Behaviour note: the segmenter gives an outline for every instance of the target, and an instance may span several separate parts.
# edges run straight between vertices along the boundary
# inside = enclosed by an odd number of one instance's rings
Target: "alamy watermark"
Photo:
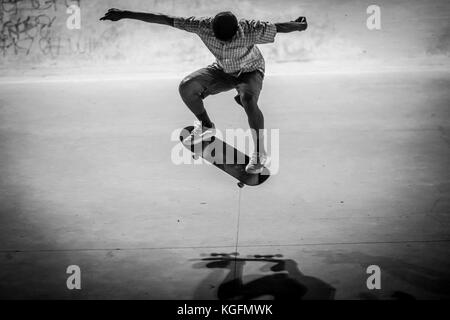
[[[70,30],[77,30],[81,29],[81,10],[78,4],[72,4],[67,7],[66,12],[69,16],[67,18],[66,23],[66,27]]]
[[[369,16],[366,21],[366,25],[369,30],[381,30],[381,8],[377,5],[370,5],[369,7],[368,5],[366,12]]]
[[[77,265],[71,265],[67,267],[66,272],[66,273],[70,275],[67,279],[66,282],[67,289],[72,290],[81,290],[81,270],[79,266]]]
[[[366,273],[371,275],[366,279],[366,285],[369,290],[373,290],[375,289],[380,290],[381,288],[381,270],[379,266],[377,265],[371,265],[367,267],[366,272]]]
[[[179,137],[188,135],[187,131],[183,132],[183,129],[175,129],[171,135],[171,141],[178,142],[171,150],[171,160],[175,165],[188,164],[206,164],[211,165],[212,163],[219,164],[245,164],[245,154],[251,155],[255,149],[254,139],[255,131],[251,129],[227,129],[223,132],[217,129],[215,136],[217,139],[207,145],[202,152],[202,143],[195,144],[193,147],[193,152],[180,143]],[[264,150],[267,155],[267,159],[265,166],[270,172],[271,175],[277,174],[280,166],[279,159],[279,151],[280,147],[279,140],[279,129],[265,129],[260,131],[259,136],[263,138],[259,138],[260,144],[258,150]],[[217,140],[218,138],[241,152],[236,154],[226,152],[225,155],[222,149],[222,144]],[[193,154],[203,154],[198,158],[193,158]]]

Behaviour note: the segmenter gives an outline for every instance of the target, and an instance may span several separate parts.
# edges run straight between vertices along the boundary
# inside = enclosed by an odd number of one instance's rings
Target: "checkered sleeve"
[[[185,31],[200,34],[209,28],[211,22],[211,18],[201,17],[199,18],[191,16],[193,17],[184,18],[182,17],[175,17],[174,20],[174,27]]]
[[[272,23],[255,20],[242,20],[241,24],[243,28],[245,36],[254,44],[260,44],[271,43],[275,41],[275,36],[277,32],[276,26]]]

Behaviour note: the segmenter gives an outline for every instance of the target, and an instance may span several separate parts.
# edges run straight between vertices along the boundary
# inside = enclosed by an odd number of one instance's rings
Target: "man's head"
[[[226,12],[221,12],[217,14],[214,18],[212,22],[212,26],[215,37],[220,40],[225,41],[230,41],[236,33],[238,29],[238,21],[235,15],[228,11]]]

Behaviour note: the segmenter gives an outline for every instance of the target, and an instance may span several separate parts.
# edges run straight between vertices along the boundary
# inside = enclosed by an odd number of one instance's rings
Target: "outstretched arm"
[[[162,14],[158,14],[141,12],[135,12],[123,10],[115,9],[109,9],[109,10],[100,20],[105,21],[103,20],[117,21],[123,19],[131,19],[138,20],[150,23],[154,23],[172,26],[174,26],[174,21],[175,17],[170,16]]]
[[[277,33],[287,33],[297,31],[302,31],[306,29],[307,27],[306,17],[300,17],[294,21],[282,23],[275,23],[276,29],[277,29]]]

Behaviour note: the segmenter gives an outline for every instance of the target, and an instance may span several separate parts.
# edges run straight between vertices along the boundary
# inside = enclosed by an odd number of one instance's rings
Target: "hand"
[[[108,20],[113,21],[117,21],[122,19],[125,18],[125,11],[113,8],[111,9],[109,9],[107,13],[101,18],[100,19],[101,21]]]
[[[307,18],[302,16],[298,18],[293,22],[298,22],[298,27],[299,27],[298,31],[302,31],[306,29],[307,29],[308,25],[306,19]]]

